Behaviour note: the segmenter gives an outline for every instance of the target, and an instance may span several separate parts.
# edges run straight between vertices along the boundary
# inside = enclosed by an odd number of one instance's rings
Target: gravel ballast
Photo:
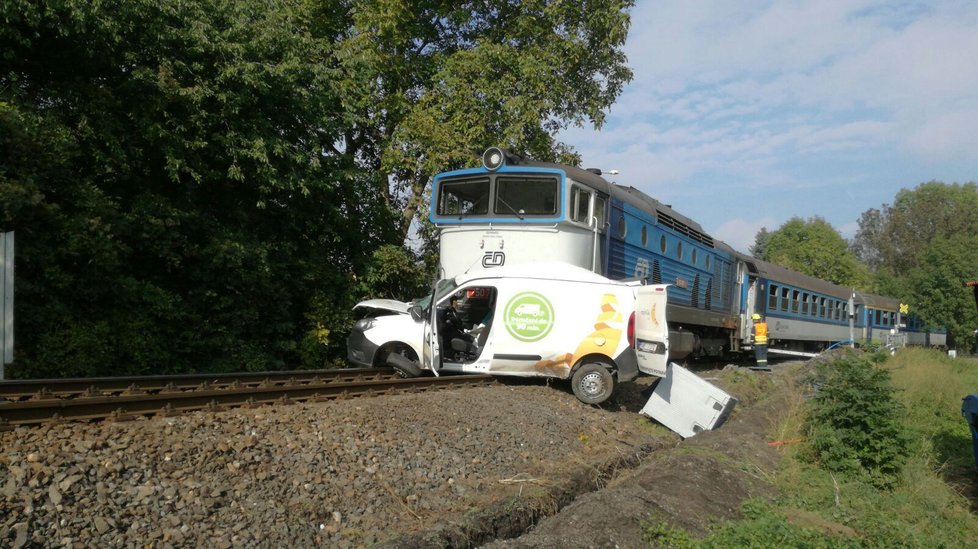
[[[675,444],[679,439],[635,413],[635,403],[622,400],[600,409],[582,404],[565,388],[530,383],[214,412],[199,412],[168,418],[144,418],[127,422],[63,423],[0,433],[0,545],[78,547],[303,546],[358,547],[413,538],[520,499],[548,497],[555,487],[565,493],[594,471],[594,485],[613,463],[628,464],[654,447]]]

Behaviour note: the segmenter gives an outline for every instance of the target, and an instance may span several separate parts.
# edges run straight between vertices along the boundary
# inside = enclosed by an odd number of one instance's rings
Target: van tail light
[[[635,322],[636,318],[634,310],[630,316],[628,321],[627,328],[627,339],[630,347],[635,347]]]

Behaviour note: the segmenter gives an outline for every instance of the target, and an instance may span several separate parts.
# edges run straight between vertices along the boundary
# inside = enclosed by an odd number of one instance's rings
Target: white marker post
[[[0,233],[0,380],[5,380],[5,365],[13,362],[14,336],[14,232]]]

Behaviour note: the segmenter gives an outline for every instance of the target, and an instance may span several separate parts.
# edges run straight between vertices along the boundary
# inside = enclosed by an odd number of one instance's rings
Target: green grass
[[[976,482],[970,432],[960,413],[961,399],[968,394],[978,393],[978,362],[949,358],[940,353],[909,348],[889,358],[880,366],[889,372],[896,410],[893,417],[910,436],[907,453],[893,482],[883,487],[869,475],[834,471],[810,460],[811,450],[807,443],[785,446],[781,465],[773,480],[780,493],[773,501],[750,500],[742,506],[743,519],[717,524],[707,538],[697,539],[663,524],[643,523],[643,538],[652,546],[701,547],[973,547],[978,539],[978,516],[971,510],[977,506],[965,496],[975,492]],[[805,422],[812,414],[813,399],[804,398],[808,388],[800,384],[788,387],[792,394],[776,437],[781,440],[809,438],[812,426]]]

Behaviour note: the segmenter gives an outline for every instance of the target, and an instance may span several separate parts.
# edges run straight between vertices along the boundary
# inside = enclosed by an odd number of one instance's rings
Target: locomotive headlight
[[[503,165],[505,158],[504,152],[499,147],[491,147],[484,152],[482,160],[485,168],[490,171],[495,171]]]

